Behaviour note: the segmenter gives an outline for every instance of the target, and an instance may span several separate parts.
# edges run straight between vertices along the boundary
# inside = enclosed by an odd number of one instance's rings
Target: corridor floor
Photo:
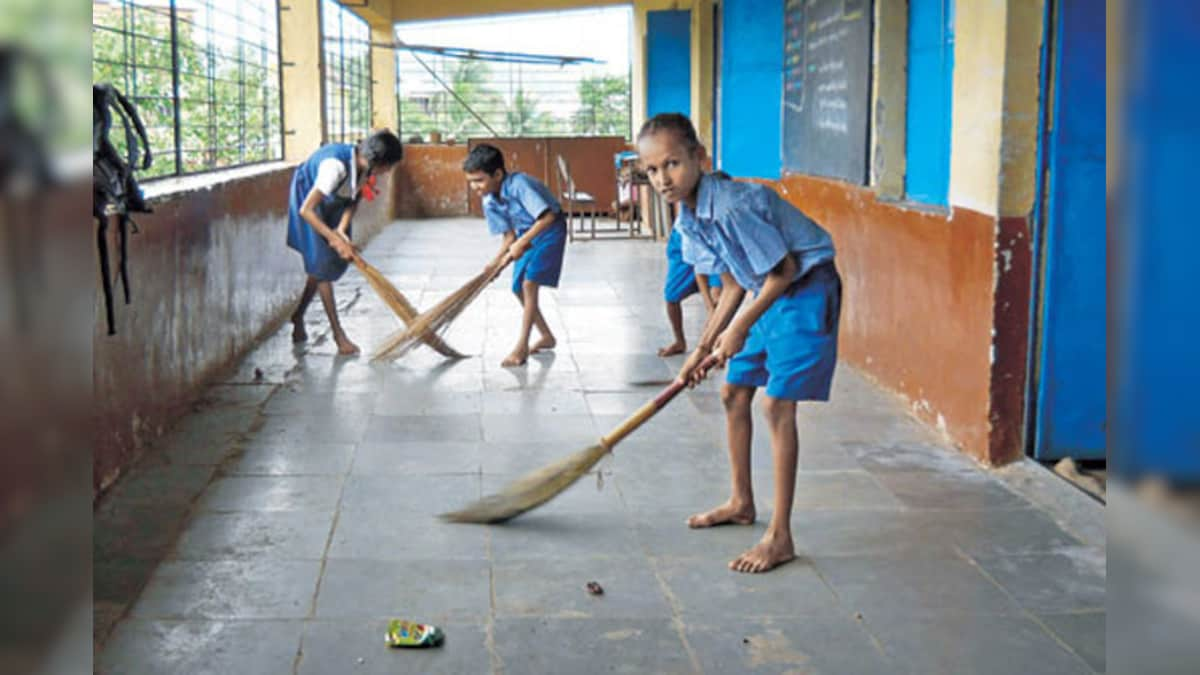
[[[309,344],[294,348],[286,325],[252,351],[102,499],[96,511],[94,563],[96,671],[104,673],[695,673],[1087,673],[1104,670],[1105,572],[1102,508],[1058,482],[1017,482],[978,467],[909,415],[903,403],[842,363],[830,404],[801,404],[799,473],[793,522],[799,559],[765,575],[734,574],[725,563],[759,539],[770,516],[772,472],[768,438],[759,415],[753,462],[759,520],[754,526],[689,531],[684,518],[727,497],[728,477],[717,376],[679,397],[564,495],[522,518],[494,527],[445,524],[433,516],[495,490],[520,473],[589,445],[659,390],[681,362],[653,355],[669,336],[660,293],[666,263],[661,244],[624,240],[569,244],[560,290],[543,294],[545,313],[560,345],[516,371],[498,366],[515,339],[520,309],[509,293],[507,272],[463,315],[446,340],[476,357],[449,363],[423,347],[391,365],[337,357],[318,301],[309,310]],[[477,219],[394,222],[364,253],[420,307],[430,306],[477,271],[497,246]],[[353,268],[336,287],[347,332],[367,353],[399,325]],[[447,631],[444,647],[420,651],[388,650],[383,629],[391,616],[437,623]],[[697,336],[704,308],[694,296],[684,306],[689,338]],[[587,594],[588,581],[600,582],[604,595]]]

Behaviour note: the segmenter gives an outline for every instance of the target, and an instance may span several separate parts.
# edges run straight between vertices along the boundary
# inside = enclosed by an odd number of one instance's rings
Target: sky
[[[630,59],[631,7],[625,6],[577,10],[501,15],[477,18],[396,24],[398,38],[408,43],[526,53],[589,57],[605,61],[602,65],[592,67],[601,72],[620,75],[628,74]]]

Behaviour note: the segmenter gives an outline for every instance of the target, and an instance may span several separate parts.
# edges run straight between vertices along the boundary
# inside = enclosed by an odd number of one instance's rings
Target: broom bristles
[[[482,499],[458,511],[441,514],[441,518],[450,522],[488,524],[506,521],[540,505],[562,492],[584,475],[610,450],[603,445],[597,444],[523,476],[508,485],[500,492]]]
[[[360,257],[357,257],[358,266],[370,285],[376,293],[406,325],[410,325],[418,316],[417,310],[397,288],[393,285],[375,268]],[[437,352],[450,358],[462,358],[466,356],[450,346],[438,335],[430,333],[422,335],[422,340]]]
[[[429,310],[418,316],[403,330],[389,337],[373,354],[372,360],[394,360],[401,357],[416,346],[419,341],[427,341],[431,336],[435,336],[460,315],[489,284],[493,276],[492,272],[485,271],[470,280]]]

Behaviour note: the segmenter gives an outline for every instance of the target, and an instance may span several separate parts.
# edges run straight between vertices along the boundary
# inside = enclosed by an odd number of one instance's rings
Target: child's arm
[[[530,247],[533,239],[552,225],[558,217],[558,213],[552,210],[545,210],[537,219],[529,230],[518,239],[509,242],[509,246],[507,252],[507,256],[510,261],[515,261],[521,257]]]
[[[711,316],[716,309],[716,305],[713,300],[707,274],[695,273],[695,279],[702,299],[706,307],[707,313]]]
[[[696,348],[689,356],[678,373],[677,380],[695,385],[707,372],[699,372],[698,367],[713,350],[714,345],[739,308],[745,295],[745,291],[728,271],[722,274],[723,290],[715,307],[708,317]]]
[[[307,196],[299,211],[302,218],[322,236],[328,241],[330,246],[345,260],[352,260],[355,254],[353,248],[344,235],[343,227],[348,225],[350,216],[354,213],[352,209],[347,209],[344,213],[339,228],[342,232],[336,232],[323,222],[317,212],[317,207],[326,195],[318,189],[314,187]]]
[[[488,267],[497,268],[498,272],[510,248],[516,239],[515,231],[508,230],[503,233],[500,247],[495,257],[488,263]]]

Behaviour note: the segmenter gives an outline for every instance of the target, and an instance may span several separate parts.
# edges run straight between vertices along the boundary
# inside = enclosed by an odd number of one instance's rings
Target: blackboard
[[[865,184],[867,178],[872,17],[872,0],[786,0],[783,68],[782,161],[784,170],[842,179],[857,184]]]

